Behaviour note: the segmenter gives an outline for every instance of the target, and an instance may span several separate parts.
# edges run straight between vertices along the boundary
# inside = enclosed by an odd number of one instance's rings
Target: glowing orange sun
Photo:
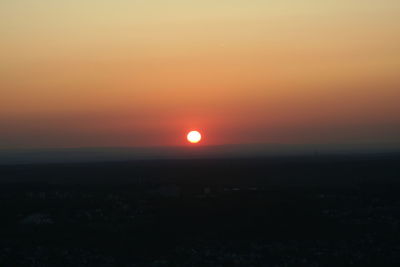
[[[196,131],[190,131],[187,135],[187,140],[191,143],[197,143],[201,140],[202,136],[201,136],[200,132]]]

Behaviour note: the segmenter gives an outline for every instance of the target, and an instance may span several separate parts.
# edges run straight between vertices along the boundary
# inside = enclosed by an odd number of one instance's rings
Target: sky
[[[194,1],[172,0],[1,0],[0,5],[0,149],[16,148],[174,146],[187,145],[185,134],[191,130],[200,130],[203,135],[202,145],[265,143],[298,144],[388,143],[400,141],[400,0],[211,0]]]

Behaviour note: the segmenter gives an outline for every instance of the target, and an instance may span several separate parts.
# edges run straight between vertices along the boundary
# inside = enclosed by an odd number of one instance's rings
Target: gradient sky
[[[204,134],[204,144],[255,143],[383,143],[400,141],[400,1],[396,0],[217,0],[188,1],[180,0],[1,0],[0,5],[0,148],[111,146],[166,146],[185,145],[185,132],[199,128]]]

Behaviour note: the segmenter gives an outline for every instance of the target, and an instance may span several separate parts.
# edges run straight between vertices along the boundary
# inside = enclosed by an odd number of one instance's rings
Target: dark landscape
[[[320,155],[219,159],[201,159],[141,160],[117,162],[27,164],[0,166],[0,212],[0,266],[7,266],[378,266],[400,266],[400,153],[383,153],[379,154]]]

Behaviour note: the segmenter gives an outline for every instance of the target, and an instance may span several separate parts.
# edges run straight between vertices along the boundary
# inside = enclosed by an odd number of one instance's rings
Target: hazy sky
[[[203,0],[199,1],[157,0],[1,0],[0,5],[0,148],[49,147],[185,145],[185,133],[192,129],[199,129],[204,133],[204,144],[249,143],[375,143],[400,141],[400,0]]]

